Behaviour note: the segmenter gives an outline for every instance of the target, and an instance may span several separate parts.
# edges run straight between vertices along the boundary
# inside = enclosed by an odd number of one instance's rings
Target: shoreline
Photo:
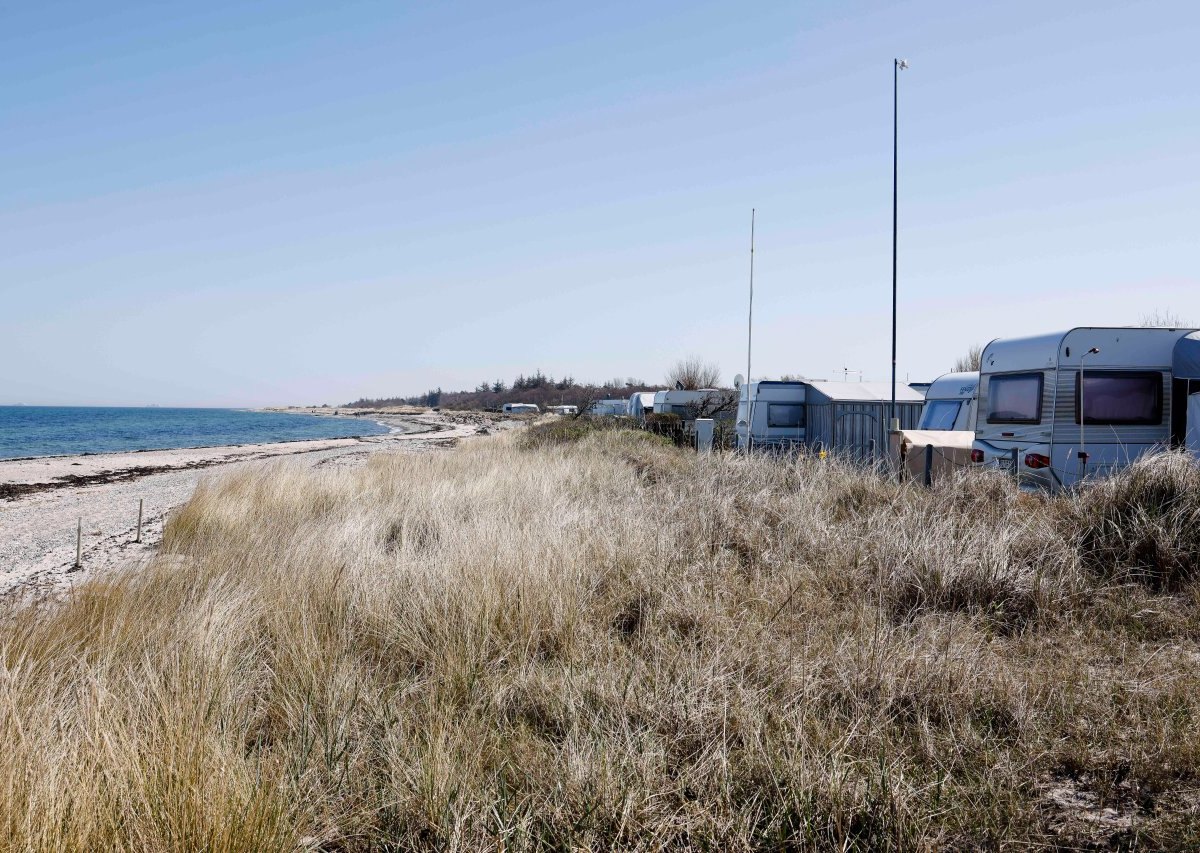
[[[148,560],[161,540],[163,524],[173,510],[186,502],[202,478],[220,474],[211,470],[284,462],[310,467],[356,467],[378,452],[420,453],[449,448],[468,437],[505,428],[504,422],[462,413],[384,414],[378,415],[389,426],[399,426],[407,430],[361,437],[289,441],[255,444],[0,460],[0,603],[54,598],[90,577]],[[74,568],[77,526],[82,525],[82,569]],[[139,501],[144,505],[142,542],[135,542]]]
[[[390,432],[368,435],[195,446],[19,457],[0,459],[0,502],[26,494],[120,479],[129,479],[167,471],[206,467],[244,459],[291,455],[349,446],[405,436],[425,435],[451,429],[453,425],[417,420],[418,416],[391,416],[389,421],[375,421],[380,425],[388,428]]]

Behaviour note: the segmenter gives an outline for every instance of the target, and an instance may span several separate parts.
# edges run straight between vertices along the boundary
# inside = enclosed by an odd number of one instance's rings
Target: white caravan
[[[670,390],[655,392],[652,412],[657,415],[676,415],[686,422],[694,421],[698,417],[721,419],[730,419],[733,414],[733,392],[724,390],[711,388],[695,390]]]
[[[724,399],[725,392],[715,389],[701,389],[697,390],[667,390],[655,392],[653,406],[653,414],[674,414],[686,419],[694,418],[698,410]]]
[[[535,414],[540,412],[539,408],[536,404],[522,403],[505,403],[502,407],[502,412],[506,414]]]
[[[586,410],[586,414],[597,416],[605,416],[609,417],[622,416],[628,414],[628,401],[624,399],[606,399],[593,401]]]
[[[925,391],[925,402],[917,429],[937,431],[971,431],[975,426],[979,372],[946,373],[932,382]]]
[[[561,416],[572,416],[578,414],[578,407],[574,405],[567,405],[559,405],[549,406],[547,410],[550,413]]]
[[[972,461],[1011,469],[1014,460],[1022,485],[1055,488],[1072,485],[1083,477],[1111,473],[1149,451],[1183,445],[1200,455],[1200,335],[1191,329],[1086,327],[1040,336],[993,341],[983,351]]]
[[[805,440],[806,419],[805,415],[806,387],[804,382],[762,380],[753,382],[743,382],[739,390],[739,400],[736,419],[736,427],[738,448],[788,449],[802,445]]]
[[[643,420],[646,414],[653,411],[655,392],[636,392],[629,397],[628,404],[628,415],[639,420]]]

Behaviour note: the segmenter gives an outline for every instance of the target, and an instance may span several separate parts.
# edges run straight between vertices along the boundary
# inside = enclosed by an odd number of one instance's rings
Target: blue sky
[[[943,372],[972,343],[1075,325],[1132,323],[1161,308],[1200,325],[1200,7],[1191,3],[473,3],[293,2],[191,4],[41,3],[7,9],[0,39],[0,403],[244,405],[323,402],[469,386],[535,369],[597,380],[631,376],[657,381],[676,358],[693,353],[719,363],[727,377],[744,370],[749,213],[758,208],[754,375],[838,376],[844,367],[884,380],[890,367],[891,58],[911,61],[901,78],[900,375],[924,380]]]

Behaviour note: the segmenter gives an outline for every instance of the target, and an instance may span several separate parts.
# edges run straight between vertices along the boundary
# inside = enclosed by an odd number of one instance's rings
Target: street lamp
[[[1080,480],[1086,478],[1088,456],[1086,452],[1085,433],[1085,423],[1086,419],[1084,403],[1084,391],[1085,381],[1084,360],[1087,356],[1101,353],[1099,347],[1092,347],[1080,357],[1079,396],[1080,446],[1078,457],[1082,473]]]
[[[905,59],[894,59],[893,138],[893,192],[892,265],[892,348],[891,403],[889,419],[889,426],[897,427],[896,418],[896,376],[897,354],[897,202],[898,180],[898,73],[910,67]]]

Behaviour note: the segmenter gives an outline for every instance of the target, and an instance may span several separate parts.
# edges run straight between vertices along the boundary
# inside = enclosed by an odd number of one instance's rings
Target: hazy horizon
[[[2,282],[0,404],[254,406],[324,403],[462,389],[536,370],[599,382],[622,375],[658,382],[675,360],[694,353],[719,364],[726,380],[744,371],[750,208],[758,208],[753,376],[800,374],[838,379],[844,367],[884,381],[890,370],[892,57],[909,59],[900,81],[900,378],[931,380],[975,343],[1081,325],[1128,325],[1157,310],[1200,324],[1199,220],[1200,8],[1181,2],[975,5],[944,2],[816,4],[621,3],[579,8],[543,3],[401,6],[380,2],[272,2],[175,8],[146,3],[25,5],[9,12],[0,60],[10,84],[0,96],[0,278]]]

